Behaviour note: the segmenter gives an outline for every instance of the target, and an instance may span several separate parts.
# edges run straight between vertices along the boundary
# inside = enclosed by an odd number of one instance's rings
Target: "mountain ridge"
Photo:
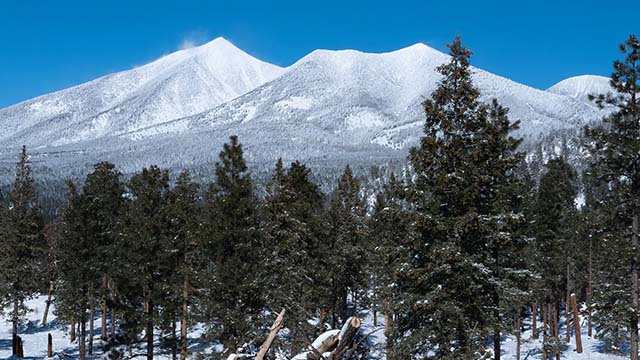
[[[248,55],[222,37],[200,46],[175,52],[140,67],[108,75],[80,85],[29,100],[0,110],[0,129],[10,129],[1,135],[0,162],[12,155],[24,143],[34,152],[68,172],[100,160],[114,161],[127,173],[152,164],[175,168],[199,166],[212,160],[212,155],[230,135],[239,135],[252,162],[271,165],[277,157],[328,164],[355,161],[377,163],[406,157],[406,149],[417,142],[422,133],[423,115],[422,104],[441,79],[435,68],[449,60],[449,56],[422,43],[383,53],[369,53],[356,50],[314,50],[286,68],[273,65]],[[602,117],[602,112],[580,98],[566,93],[582,82],[568,82],[552,91],[537,89],[473,67],[474,79],[486,102],[495,97],[505,106],[509,107],[512,120],[522,120],[519,133],[529,145],[557,130],[579,128]],[[33,116],[39,106],[45,108],[42,116]]]

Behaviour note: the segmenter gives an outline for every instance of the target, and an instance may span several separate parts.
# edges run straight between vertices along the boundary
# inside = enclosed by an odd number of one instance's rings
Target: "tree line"
[[[287,334],[278,343],[280,353],[294,356],[327,327],[338,328],[347,318],[369,309],[377,326],[384,317],[387,358],[500,359],[500,337],[512,333],[520,341],[524,317],[532,317],[534,338],[543,337],[542,357],[558,359],[571,336],[569,302],[574,292],[584,306],[589,330],[617,351],[628,341],[632,359],[638,359],[638,248],[640,196],[640,42],[632,34],[620,48],[624,57],[614,62],[610,93],[592,97],[597,105],[609,110],[602,124],[584,129],[590,167],[580,174],[561,156],[547,161],[541,178],[534,177],[513,133],[518,125],[496,99],[486,104],[472,81],[471,54],[458,37],[449,45],[451,61],[437,68],[442,77],[435,91],[424,101],[425,125],[419,144],[409,150],[410,172],[385,177],[384,188],[371,199],[365,196],[359,179],[347,165],[334,190],[326,195],[314,181],[311,169],[301,162],[276,163],[264,196],[259,195],[244,158],[239,138],[232,136],[220,152],[211,184],[197,184],[185,170],[173,178],[168,171],[151,165],[126,180],[113,163],[97,163],[80,186],[69,181],[66,207],[59,218],[44,224],[25,147],[17,164],[15,184],[0,208],[0,306],[9,312],[16,336],[26,315],[25,299],[48,292],[59,320],[78,340],[80,359],[94,352],[94,321],[100,321],[100,346],[114,358],[122,358],[142,347],[150,360],[158,350],[186,360],[192,351],[187,336],[193,326],[204,325],[206,338],[220,342],[222,358],[242,347],[249,351],[264,340],[274,314],[285,308]]]

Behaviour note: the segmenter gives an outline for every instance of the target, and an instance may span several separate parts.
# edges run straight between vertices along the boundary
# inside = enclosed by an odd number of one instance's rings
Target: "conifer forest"
[[[606,92],[589,94],[591,105],[605,114],[600,121],[580,129],[580,162],[558,154],[541,157],[523,147],[518,131],[521,123],[499,99],[486,100],[474,81],[473,54],[458,35],[448,46],[449,60],[436,68],[440,78],[433,92],[423,94],[420,139],[404,154],[405,161],[364,171],[347,163],[333,181],[324,181],[313,165],[281,155],[265,176],[254,174],[240,135],[225,136],[223,148],[208,148],[210,177],[150,164],[130,172],[107,160],[97,162],[89,172],[57,180],[67,183],[55,196],[38,181],[29,146],[16,147],[14,167],[5,175],[14,179],[0,194],[0,304],[1,314],[0,351],[12,358],[102,359],[355,360],[462,359],[639,359],[640,275],[640,40],[632,34],[620,44]],[[44,197],[62,199],[44,206]]]

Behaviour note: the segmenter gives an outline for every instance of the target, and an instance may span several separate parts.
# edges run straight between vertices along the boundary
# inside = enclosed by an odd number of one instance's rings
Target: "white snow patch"
[[[349,114],[345,120],[347,127],[353,129],[379,127],[384,126],[385,122],[382,114],[371,111],[365,110],[353,114]]]
[[[293,109],[308,110],[312,107],[314,103],[313,99],[303,96],[292,96],[286,99],[276,102],[275,106],[282,109]]]

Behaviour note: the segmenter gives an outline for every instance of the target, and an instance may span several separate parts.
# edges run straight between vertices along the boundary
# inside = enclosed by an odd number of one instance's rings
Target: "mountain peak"
[[[568,78],[559,82],[547,89],[548,92],[565,95],[582,100],[588,100],[588,95],[595,94],[604,94],[611,91],[609,78],[603,76],[593,75],[581,75]]]
[[[383,52],[367,52],[351,49],[334,50],[322,49],[318,49],[313,51],[302,58],[295,64],[300,64],[312,61],[319,62],[351,62],[357,59],[372,59],[377,58],[381,59],[414,60],[418,58],[433,58],[439,61],[444,61],[447,55],[423,43],[417,43],[400,49]]]
[[[225,38],[221,36],[214,39],[199,46],[195,47],[195,49],[207,49],[228,50],[241,50],[238,48],[232,43]]]

